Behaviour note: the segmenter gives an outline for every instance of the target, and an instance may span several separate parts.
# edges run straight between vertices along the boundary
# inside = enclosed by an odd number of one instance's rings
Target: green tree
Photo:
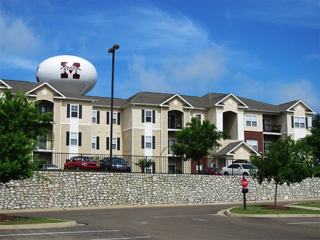
[[[4,96],[0,97],[0,182],[4,183],[13,180],[28,178],[32,176],[35,165],[33,161],[33,150],[34,150],[37,137],[46,133],[52,119],[52,113],[47,113],[41,114],[36,104],[28,102],[26,97],[21,94],[14,96],[9,92],[5,92]]]
[[[197,118],[192,118],[191,122],[187,123],[187,126],[180,131],[176,133],[177,143],[172,145],[172,150],[175,155],[179,156],[183,156],[187,159],[192,159],[193,161],[197,161],[199,171],[200,169],[200,160],[209,154],[207,152],[215,146],[219,146],[218,140],[224,137],[223,132],[218,131],[215,125],[207,121],[203,121],[203,123]]]
[[[320,176],[320,168],[319,164],[320,158],[320,115],[319,113],[315,115],[313,119],[311,131],[311,134],[305,137],[305,140],[312,150],[313,156],[314,156],[314,160],[313,164],[315,172],[314,171],[315,176]]]
[[[292,183],[300,182],[311,175],[311,169],[308,163],[310,156],[307,154],[308,150],[305,145],[299,142],[296,142],[290,138],[286,138],[284,139],[280,139],[270,145],[266,156],[256,156],[252,157],[252,162],[258,169],[256,176],[260,185],[265,180],[269,182],[273,180],[275,185],[274,202],[274,206],[277,207],[277,199],[278,185],[281,185],[285,183],[289,185]]]

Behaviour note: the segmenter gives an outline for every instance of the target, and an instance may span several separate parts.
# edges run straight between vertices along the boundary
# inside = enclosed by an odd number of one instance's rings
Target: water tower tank
[[[65,92],[74,94],[79,95],[84,95],[93,88],[96,82],[97,77],[97,73],[95,67],[88,61],[82,58],[76,56],[66,55],[61,55],[49,58],[41,62],[37,69],[36,73],[36,77],[38,82],[47,82],[51,85]]]

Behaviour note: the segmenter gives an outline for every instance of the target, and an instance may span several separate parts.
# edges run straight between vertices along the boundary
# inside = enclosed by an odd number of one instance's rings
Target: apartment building
[[[115,99],[113,117],[110,113],[110,98],[93,96],[85,96],[66,92],[62,89],[46,82],[40,83],[0,79],[0,94],[7,90],[15,94],[22,91],[30,101],[36,101],[40,107],[41,112],[53,112],[53,121],[51,130],[48,135],[39,138],[37,151],[39,155],[48,157],[55,163],[54,153],[87,154],[107,154],[112,146],[114,155],[131,155],[148,157],[163,156],[162,161],[155,161],[155,172],[162,173],[190,173],[195,171],[196,166],[189,161],[178,160],[173,156],[170,146],[176,142],[175,135],[180,130],[194,117],[211,122],[216,125],[218,130],[226,132],[230,139],[220,141],[221,147],[212,150],[209,157],[211,161],[202,161],[202,167],[206,168],[210,165],[214,165],[219,168],[233,160],[250,160],[250,155],[257,155],[266,151],[270,143],[283,136],[290,136],[296,140],[304,137],[309,133],[312,122],[312,116],[315,112],[304,100],[296,100],[278,105],[274,105],[250,99],[237,96],[232,93],[209,93],[203,96],[189,96],[177,94],[146,92],[140,92],[126,99]],[[113,139],[109,138],[110,124],[113,124]],[[138,172],[137,166],[132,163],[133,170]]]

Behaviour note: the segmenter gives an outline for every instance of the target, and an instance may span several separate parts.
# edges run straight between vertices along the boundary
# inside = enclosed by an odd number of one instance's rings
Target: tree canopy
[[[35,167],[32,154],[35,147],[37,137],[46,133],[52,119],[52,113],[40,113],[40,112],[35,103],[28,102],[27,98],[21,94],[14,96],[9,92],[5,92],[3,96],[0,99],[0,182],[4,183],[13,180],[27,178],[31,176]]]
[[[187,159],[191,159],[197,161],[200,166],[200,160],[204,157],[208,155],[208,151],[215,146],[219,146],[218,140],[224,137],[223,132],[218,131],[215,125],[210,123],[211,122],[205,121],[201,122],[198,118],[192,118],[191,122],[187,123],[186,127],[180,131],[176,133],[177,144],[172,145],[172,150],[176,156],[183,156]]]
[[[269,182],[273,180],[275,185],[275,190],[274,205],[277,206],[277,195],[278,185],[281,185],[285,183],[289,185],[292,183],[300,182],[311,175],[311,169],[308,163],[310,154],[305,154],[308,150],[307,146],[300,142],[296,142],[290,138],[286,138],[284,139],[280,139],[270,145],[268,151],[265,156],[253,156],[252,162],[258,169],[256,176],[260,185],[265,180]]]

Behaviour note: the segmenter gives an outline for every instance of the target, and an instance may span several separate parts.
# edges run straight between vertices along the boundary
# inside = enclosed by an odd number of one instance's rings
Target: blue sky
[[[262,1],[238,0],[123,0],[114,1],[58,0],[0,0],[0,78],[35,81],[35,70],[41,61],[52,56],[65,54],[76,55],[84,58],[95,64],[98,74],[97,84],[89,95],[110,96],[111,58],[107,51],[115,42],[121,46],[116,54],[115,87],[115,96],[126,98],[140,91],[151,91],[176,93],[201,96],[209,92],[232,92],[238,95],[277,104],[296,99],[303,99],[317,111],[320,112],[320,0],[266,0]]]

